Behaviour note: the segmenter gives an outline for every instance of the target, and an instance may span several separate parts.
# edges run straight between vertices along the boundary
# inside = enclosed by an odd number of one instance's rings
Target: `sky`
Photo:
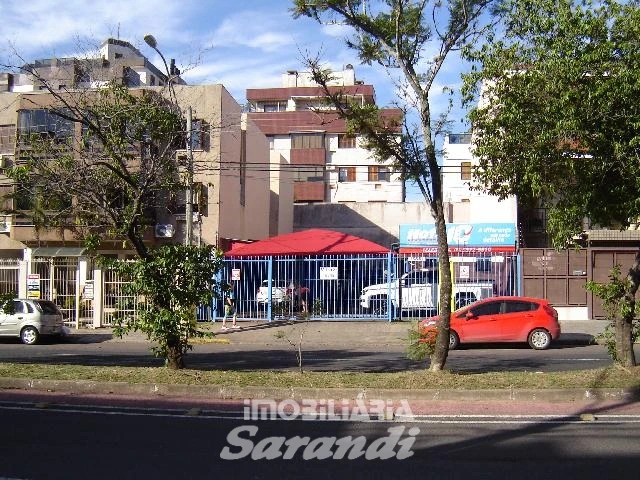
[[[390,107],[397,98],[397,91],[383,67],[361,65],[354,51],[347,48],[344,41],[351,31],[348,27],[337,25],[321,25],[308,18],[293,19],[289,10],[292,0],[67,0],[60,2],[49,0],[31,0],[27,2],[0,1],[0,15],[3,25],[0,35],[0,65],[21,65],[20,59],[15,56],[16,51],[24,61],[46,58],[72,56],[111,37],[129,41],[161,69],[163,64],[157,53],[142,41],[145,34],[153,34],[166,59],[175,58],[176,64],[183,72],[183,78],[190,84],[221,83],[241,105],[245,102],[246,88],[277,87],[281,86],[281,75],[288,70],[304,70],[302,59],[306,56],[320,56],[333,70],[342,70],[347,63],[354,66],[357,79],[375,86],[377,105]],[[453,56],[448,61],[437,80],[431,95],[432,110],[436,115],[445,108],[448,96],[441,91],[444,86],[460,88],[461,61]],[[466,131],[462,110],[455,109],[452,116],[454,133]]]

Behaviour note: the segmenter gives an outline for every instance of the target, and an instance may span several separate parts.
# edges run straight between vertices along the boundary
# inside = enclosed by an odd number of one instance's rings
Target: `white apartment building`
[[[325,102],[326,98],[321,87],[313,81],[309,72],[290,71],[282,75],[282,87],[270,88],[248,89],[246,93],[249,107],[249,116],[269,138],[272,155],[272,170],[281,173],[278,190],[273,193],[280,199],[280,207],[285,208],[288,203],[402,202],[404,198],[404,186],[399,173],[394,171],[389,162],[380,165],[367,149],[362,148],[361,137],[347,135],[346,123]],[[356,80],[353,67],[348,64],[343,71],[335,73],[330,87],[363,104],[375,104],[375,92],[373,86]],[[383,109],[380,115],[399,118],[403,113],[397,109]],[[293,198],[283,198],[282,192],[290,192]]]
[[[517,223],[517,201],[515,196],[502,200],[481,191],[471,189],[472,175],[472,168],[476,163],[471,150],[471,133],[451,134],[446,136],[443,148],[442,173],[443,197],[447,207],[447,223]]]

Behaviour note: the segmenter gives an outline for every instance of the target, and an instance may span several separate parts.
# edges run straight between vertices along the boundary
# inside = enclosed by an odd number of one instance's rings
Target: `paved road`
[[[612,364],[604,347],[599,345],[587,345],[591,337],[584,334],[584,342],[574,335],[573,341],[565,343],[561,342],[544,351],[533,351],[525,345],[481,345],[467,346],[451,352],[447,365],[451,370],[463,372],[520,371],[535,371],[550,372],[603,367]],[[9,339],[0,339],[0,362],[11,362],[122,366],[161,366],[162,361],[151,356],[147,341],[113,341],[104,334],[74,335],[64,343],[47,343],[40,345],[26,346]],[[343,370],[378,372],[424,368],[424,362],[409,361],[405,355],[405,341],[396,339],[375,344],[367,342],[357,345],[339,344],[333,346],[325,342],[303,341],[303,362],[306,369],[320,371]],[[228,344],[219,343],[198,345],[187,356],[187,366],[200,369],[255,370],[262,369],[297,369],[295,350],[284,340],[276,338],[272,335],[259,341],[244,339],[240,333],[230,338]],[[636,354],[640,359],[640,345],[636,345]]]
[[[317,478],[406,478],[418,476],[428,478],[526,478],[565,479],[637,478],[637,460],[640,456],[640,416],[603,416],[591,422],[572,417],[532,416],[498,416],[421,418],[419,422],[295,421],[248,421],[232,412],[136,409],[83,406],[67,407],[0,402],[0,423],[5,434],[0,437],[0,477],[28,479],[121,478],[246,478],[250,479]],[[373,455],[394,432],[402,443],[390,442],[384,452],[413,454],[402,460],[396,458],[367,460],[363,457],[338,459],[338,440],[363,436],[363,449]],[[290,458],[259,459],[270,454],[284,454],[288,445],[285,441],[303,444]],[[250,456],[235,460],[224,460],[220,456],[226,446],[232,455],[244,451]]]

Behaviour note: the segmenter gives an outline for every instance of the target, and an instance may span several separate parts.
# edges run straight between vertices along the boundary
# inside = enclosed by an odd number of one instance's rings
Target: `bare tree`
[[[292,10],[294,17],[307,16],[321,23],[339,23],[353,27],[354,33],[345,43],[357,52],[363,63],[376,63],[389,72],[398,72],[397,85],[405,100],[405,117],[416,118],[417,123],[405,122],[402,140],[397,139],[398,119],[385,119],[374,105],[360,106],[346,102],[340,94],[328,95],[332,103],[354,132],[364,136],[368,146],[381,161],[392,157],[407,179],[413,180],[418,186],[434,218],[438,243],[440,289],[439,304],[441,320],[436,341],[431,354],[431,371],[443,370],[448,355],[452,286],[440,166],[438,162],[437,137],[445,133],[448,112],[434,119],[429,96],[445,62],[450,54],[477,41],[487,32],[488,24],[482,23],[483,15],[495,3],[491,0],[453,0],[449,1],[405,0],[370,1],[366,0],[294,0]],[[331,78],[331,72],[322,68],[317,58],[307,57],[307,62],[317,82],[326,88]]]

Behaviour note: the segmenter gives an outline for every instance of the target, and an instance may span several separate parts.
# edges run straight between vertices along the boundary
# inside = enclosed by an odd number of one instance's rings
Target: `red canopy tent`
[[[317,229],[308,230],[286,234],[247,244],[238,245],[225,253],[225,257],[272,256],[296,256],[319,255],[368,254],[388,254],[389,249],[368,240],[336,231]]]

